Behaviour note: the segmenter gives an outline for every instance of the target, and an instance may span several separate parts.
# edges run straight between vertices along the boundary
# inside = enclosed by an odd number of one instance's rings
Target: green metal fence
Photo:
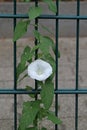
[[[61,94],[61,95],[64,94],[71,94],[75,95],[75,130],[78,130],[78,95],[81,94],[87,94],[87,89],[79,89],[78,80],[79,82],[78,76],[79,78],[79,30],[80,20],[87,20],[87,16],[81,16],[80,13],[80,2],[81,1],[77,0],[77,14],[75,15],[60,15],[59,12],[59,0],[56,0],[57,10],[57,11],[56,15],[44,15],[44,14],[37,18],[36,17],[35,23],[38,24],[38,19],[54,19],[55,21],[55,28],[56,28],[55,32],[56,36],[55,34],[56,46],[56,72],[55,89],[54,91],[55,95],[55,113],[58,117],[58,108],[57,110],[58,102],[58,95]],[[59,89],[58,84],[58,57],[57,59],[58,55],[58,44],[59,40],[58,42],[59,30],[59,21],[60,19],[65,20],[63,19],[68,20],[66,19],[71,20],[75,20],[76,22],[76,69],[75,67],[76,72],[75,85],[75,89]],[[14,130],[17,130],[17,95],[20,94],[37,93],[38,95],[39,91],[35,89],[35,91],[28,91],[28,92],[24,90],[17,89],[16,76],[16,63],[17,59],[16,54],[16,44],[17,43],[13,44],[14,48],[14,89],[0,89],[0,94],[10,94],[14,95]],[[16,20],[20,18],[27,18],[29,17],[25,14],[17,14],[16,3],[17,5],[16,0],[14,0],[13,3],[14,9],[13,14],[0,14],[0,18],[7,19],[5,18],[13,19],[13,25],[15,29],[16,24]],[[35,6],[38,6],[38,0],[35,0]],[[56,126],[55,124],[55,130],[59,129],[58,128],[57,124]],[[37,87],[37,83],[36,82],[35,87]],[[36,30],[38,29],[37,27]],[[36,40],[35,42],[37,42]]]

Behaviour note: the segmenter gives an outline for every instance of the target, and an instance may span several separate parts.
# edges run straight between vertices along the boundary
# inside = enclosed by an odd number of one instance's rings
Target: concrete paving
[[[61,53],[61,57],[59,60],[59,67],[58,65],[59,71],[59,78],[58,85],[59,83],[59,88],[70,89],[75,88],[75,83],[76,67],[75,69],[76,61],[76,39],[74,38],[59,38],[59,49]],[[13,87],[13,46],[12,39],[0,39],[0,89],[14,88]],[[59,130],[75,130],[75,95],[71,95],[70,94],[66,95],[59,95],[59,103],[60,107],[59,112],[59,116],[63,121],[63,123],[60,127],[59,125]],[[14,108],[14,99],[13,95],[9,95],[0,95],[0,130],[14,130],[14,125],[13,121],[14,113],[13,114]],[[85,38],[80,38],[80,44],[79,53],[80,51],[79,60],[79,88],[87,88],[87,37],[83,37]],[[87,128],[87,95],[81,95],[80,93],[79,98],[79,102],[78,106],[79,110],[78,112],[79,118],[79,129],[77,130],[86,130]],[[17,60],[19,63],[21,53],[22,53],[23,48],[27,45],[31,45],[34,43],[33,38],[26,38],[18,41],[17,46]],[[18,95],[17,98],[18,120],[19,118],[21,113],[22,105],[23,101],[28,99],[28,96],[26,95]],[[33,82],[28,78],[19,84],[18,83],[18,88],[24,88],[25,86],[26,85],[31,84],[32,86]],[[53,130],[54,126],[51,122],[43,122],[43,124],[47,125],[47,126],[49,130]],[[52,109],[54,109],[54,104],[53,102]]]

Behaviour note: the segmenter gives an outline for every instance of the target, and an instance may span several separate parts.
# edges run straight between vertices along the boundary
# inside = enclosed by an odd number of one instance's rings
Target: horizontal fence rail
[[[81,16],[69,15],[57,15],[59,16],[53,15],[42,15],[37,18],[39,19],[62,19],[75,20],[79,19],[80,20],[87,20],[87,16],[83,16],[79,15]],[[25,19],[30,17],[26,14],[0,14],[0,18],[25,18]]]
[[[54,93],[55,95],[55,113],[58,117],[58,109],[57,111],[58,105],[58,95],[61,94],[61,95],[64,94],[74,94],[75,96],[75,129],[73,130],[79,130],[78,127],[78,96],[80,94],[87,94],[87,89],[79,89],[78,80],[79,82],[78,76],[79,78],[79,30],[80,32],[79,27],[80,20],[87,20],[87,16],[80,15],[80,2],[81,1],[77,0],[77,14],[75,15],[60,15],[58,9],[59,11],[59,2],[60,1],[56,0],[57,11],[56,15],[46,14],[44,14],[37,18],[36,19],[35,23],[38,25],[39,21],[37,20],[42,19],[54,19],[55,21],[55,26],[56,28],[55,33],[56,49],[56,58],[55,56],[56,62],[56,77]],[[58,51],[57,53],[58,48],[59,28],[60,24],[59,26],[59,22],[60,18],[62,21],[63,19],[68,20],[76,20],[77,23],[76,28],[76,69],[75,67],[76,71],[76,78],[75,83],[76,81],[75,88],[76,89],[59,89],[58,82],[58,68],[59,70],[58,65]],[[4,94],[13,94],[14,96],[14,130],[17,130],[17,95],[20,94],[39,94],[40,92],[41,91],[37,89],[37,84],[35,81],[35,89],[31,90],[32,91],[27,91],[23,89],[17,89],[18,85],[17,87],[16,78],[16,62],[17,58],[16,53],[16,41],[14,45],[14,89],[0,89],[0,93],[1,95]],[[9,14],[3,13],[5,14],[0,13],[0,18],[7,19],[5,18],[13,19],[13,26],[15,29],[16,24],[16,20],[21,18],[25,19],[30,17],[26,14],[17,14],[16,9],[17,11],[16,6],[16,0],[13,1],[14,5],[13,4],[14,8],[13,14]],[[38,0],[35,0],[35,6],[38,6]],[[55,125],[55,130],[57,130],[59,129],[57,125]],[[35,44],[37,44],[37,42],[35,39]],[[35,29],[38,30],[38,28]],[[37,51],[36,54],[37,55]],[[37,58],[37,56],[35,57]],[[37,97],[36,98],[37,100]]]
[[[10,89],[8,89],[4,90],[0,89],[0,94],[39,94],[40,92],[40,90],[35,90],[35,89],[31,91],[32,90],[28,91],[21,89],[16,90]],[[71,89],[57,89],[59,90],[54,90],[54,94],[87,94],[87,89],[77,89],[79,90]]]

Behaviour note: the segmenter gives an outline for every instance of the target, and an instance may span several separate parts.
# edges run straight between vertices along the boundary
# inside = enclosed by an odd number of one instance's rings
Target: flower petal
[[[33,79],[37,79],[35,80],[41,81],[46,80],[52,73],[52,69],[51,65],[47,62],[40,59],[38,59],[36,60],[29,65],[28,68],[28,75]]]

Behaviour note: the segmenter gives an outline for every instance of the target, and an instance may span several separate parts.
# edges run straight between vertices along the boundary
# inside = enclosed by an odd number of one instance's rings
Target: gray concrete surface
[[[61,57],[59,60],[59,81],[58,83],[60,88],[70,89],[75,88],[75,77],[76,71],[75,67],[76,61],[75,57],[76,55],[76,39],[74,38],[59,38],[59,49],[61,53]],[[12,39],[0,39],[0,89],[13,88],[13,46]],[[71,94],[67,95],[59,95],[59,103],[60,107],[59,112],[59,116],[63,121],[63,123],[60,127],[59,125],[59,130],[75,130],[75,119],[74,121],[75,115],[75,95],[69,95]],[[7,95],[0,95],[0,130],[14,130],[14,126],[13,121],[14,113],[13,115],[14,108],[13,103],[14,105],[13,95],[9,95],[11,94]],[[79,52],[80,50],[80,54],[79,59],[80,57],[79,64],[79,88],[87,88],[87,37],[83,37],[85,38],[80,38],[80,47]],[[77,130],[86,130],[87,128],[87,95],[79,95],[79,102],[78,106],[79,110],[79,129]],[[25,45],[32,45],[34,41],[33,40],[32,38],[28,38],[26,39],[22,39],[18,41],[17,46],[17,61],[21,60],[20,59],[20,56]],[[28,100],[28,96],[26,95],[18,95],[17,98],[17,102],[18,120],[21,114],[22,104],[24,100]],[[18,83],[18,88],[24,88],[25,86],[26,85],[31,84],[32,86],[33,82],[28,78],[19,84]],[[49,130],[53,130],[54,126],[51,122],[43,122],[43,124],[47,125],[48,129]],[[52,109],[54,109],[54,104],[53,102]]]
[[[75,37],[76,33],[76,20],[59,20],[59,36],[68,37],[73,37],[71,36]],[[11,19],[6,19],[0,18],[0,38],[9,38],[7,37],[11,38],[13,35],[13,20]],[[76,3],[77,2],[60,2],[59,7],[59,14],[62,15],[76,15],[77,8]],[[8,13],[9,14],[13,14],[13,3],[0,3],[0,13],[4,14]],[[18,13],[22,14],[20,13],[26,14],[28,10],[28,8],[32,5],[30,4],[21,3],[17,3],[17,13]],[[49,29],[53,32],[54,29],[55,31],[55,20],[40,20],[39,23],[44,25],[48,27],[49,27]],[[87,36],[87,20],[81,20],[80,23],[80,36]],[[81,2],[80,7],[80,15],[87,16],[87,1],[83,2]],[[42,3],[40,3],[40,7],[41,5],[43,9],[43,14],[50,14],[52,13],[48,11],[48,7]],[[28,33],[24,36],[32,36],[31,29],[32,31],[32,26],[29,30],[28,28]],[[40,28],[40,31],[45,33],[45,34],[49,34],[46,31],[44,32],[43,29]]]

